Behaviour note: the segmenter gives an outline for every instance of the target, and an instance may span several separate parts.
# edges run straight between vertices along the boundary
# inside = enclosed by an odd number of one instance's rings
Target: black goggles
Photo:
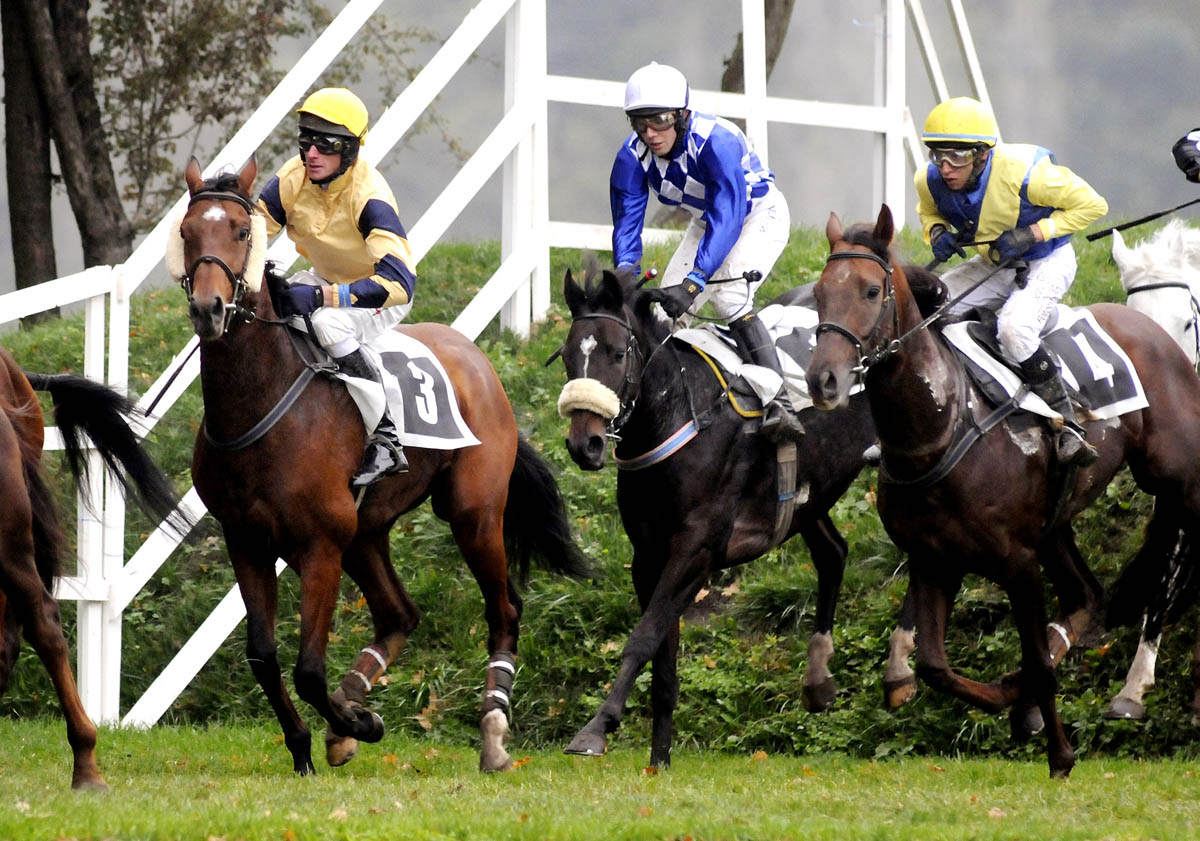
[[[936,166],[940,167],[943,163],[947,163],[954,168],[960,168],[972,165],[978,152],[972,148],[930,148],[929,153],[929,160]]]
[[[633,131],[640,134],[651,128],[657,131],[664,131],[673,127],[676,122],[676,111],[671,110],[653,114],[629,117]]]
[[[297,140],[301,153],[307,152],[309,148],[315,146],[318,152],[325,155],[340,154],[350,146],[351,139],[336,135],[327,135],[309,130],[303,129],[298,132]]]

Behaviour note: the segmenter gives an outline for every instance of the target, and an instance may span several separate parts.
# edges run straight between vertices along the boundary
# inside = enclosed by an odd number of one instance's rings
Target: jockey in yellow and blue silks
[[[1054,359],[1040,341],[1040,331],[1074,280],[1077,264],[1070,236],[1107,213],[1107,202],[1084,180],[1056,162],[1051,152],[1036,145],[999,143],[997,124],[991,110],[975,99],[960,96],[941,103],[930,112],[921,138],[930,150],[930,163],[914,177],[922,228],[936,258],[945,261],[955,254],[965,258],[964,243],[979,242],[978,253],[941,276],[952,295],[983,281],[956,306],[956,313],[977,307],[996,311],[998,338],[1004,355],[1019,365],[1033,391],[1064,418],[1064,433],[1058,437],[1059,461],[1088,465],[1096,459],[1096,451],[1084,438]],[[1027,263],[1028,273],[1020,275],[1010,265],[1019,259]]]
[[[753,295],[787,244],[790,233],[790,214],[784,196],[740,129],[723,118],[688,110],[690,90],[684,75],[674,67],[652,63],[633,72],[626,86],[624,109],[634,129],[618,150],[610,175],[610,201],[613,224],[613,257],[616,267],[636,270],[642,258],[642,234],[650,190],[666,205],[680,207],[693,217],[654,294],[665,314],[677,320],[707,301],[730,326],[737,341],[754,362],[783,376],[772,339],[753,308]],[[804,433],[783,387],[765,408],[763,430],[774,439],[797,438]],[[753,269],[761,278],[752,284],[740,276]]]
[[[410,311],[415,281],[412,256],[393,193],[377,168],[357,156],[368,129],[368,110],[358,97],[344,88],[325,88],[312,93],[299,109],[298,156],[288,161],[261,191],[257,206],[266,216],[269,236],[284,228],[300,254],[311,262],[313,271],[297,272],[278,302],[281,316],[309,314],[315,337],[347,374],[382,384],[382,377],[359,344],[396,326]],[[408,470],[395,425],[386,410],[367,442],[363,463],[351,482],[354,487],[364,487],[386,475]]]

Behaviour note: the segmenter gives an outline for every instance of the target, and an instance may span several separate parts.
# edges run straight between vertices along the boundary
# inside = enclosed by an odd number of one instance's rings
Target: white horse
[[[1158,323],[1176,340],[1195,366],[1200,365],[1200,229],[1192,228],[1177,219],[1170,222],[1151,237],[1133,247],[1127,246],[1119,231],[1113,231],[1112,256],[1120,272],[1120,278],[1127,295],[1126,305],[1143,313]],[[1168,591],[1162,604],[1151,606],[1143,620],[1142,637],[1122,688],[1109,704],[1104,717],[1142,720],[1145,714],[1144,696],[1154,685],[1156,661],[1165,615],[1179,571],[1173,564],[1166,583]],[[1200,698],[1192,700],[1194,709]]]
[[[1177,218],[1135,247],[1128,247],[1118,230],[1113,232],[1112,256],[1120,272],[1121,281],[1126,291],[1128,306],[1145,314],[1157,322],[1179,343],[1194,365],[1200,364],[1200,330],[1196,321],[1200,313],[1200,229],[1188,227]]]

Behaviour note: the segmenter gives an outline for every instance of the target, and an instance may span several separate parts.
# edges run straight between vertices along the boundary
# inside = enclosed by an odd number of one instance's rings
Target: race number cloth
[[[1065,384],[1080,395],[1087,418],[1101,420],[1113,418],[1148,406],[1141,382],[1126,354],[1099,325],[1087,309],[1078,310],[1059,304],[1042,333],[1043,342],[1058,359]],[[972,334],[972,322],[957,322],[944,327],[941,332],[948,342],[960,355],[973,379],[992,403],[998,405],[1012,398],[1022,384],[1022,378]],[[1027,391],[1019,403],[1020,408],[1050,418],[1061,417],[1033,393]]]
[[[775,344],[789,398],[796,411],[813,406],[805,378],[815,345],[815,330],[818,320],[815,308],[798,304],[771,304],[759,311],[759,318],[767,328]],[[731,375],[744,377],[764,403],[774,398],[779,389],[779,378],[771,370],[742,361],[737,351],[735,342],[727,329],[710,324],[679,330],[673,336],[705,352]],[[859,391],[862,387],[856,384],[851,393]]]
[[[441,363],[424,344],[396,329],[371,339],[370,344],[360,346],[382,372],[388,408],[403,445],[431,449],[449,450],[480,444],[461,416],[452,385]],[[369,429],[374,429],[383,413],[382,396],[377,383],[339,373],[337,377],[345,382]]]

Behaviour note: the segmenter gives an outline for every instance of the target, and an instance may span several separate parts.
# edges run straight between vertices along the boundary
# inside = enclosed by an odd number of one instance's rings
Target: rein
[[[1127,297],[1137,292],[1151,291],[1170,288],[1184,289],[1189,293],[1192,315],[1187,328],[1193,332],[1194,347],[1197,370],[1200,370],[1200,330],[1198,326],[1200,322],[1200,305],[1189,283],[1178,281],[1163,281],[1154,283],[1145,284],[1126,291]]]

